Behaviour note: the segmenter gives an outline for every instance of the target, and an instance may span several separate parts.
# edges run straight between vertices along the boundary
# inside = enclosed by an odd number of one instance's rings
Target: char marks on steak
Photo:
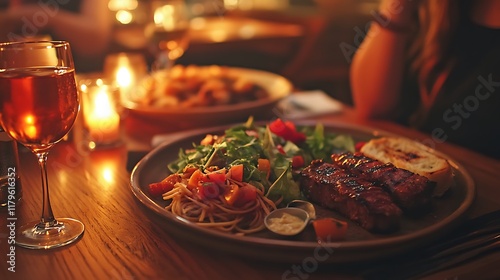
[[[357,176],[333,164],[324,162],[320,160],[315,160],[307,167],[300,172],[300,184],[302,192],[309,200],[322,206],[339,212],[356,222],[365,229],[375,232],[388,232],[393,231],[399,228],[399,223],[402,212],[400,208],[395,205],[388,193],[380,187]]]
[[[435,186],[434,182],[429,181],[426,177],[396,167],[390,163],[384,163],[374,159],[365,156],[359,152],[351,153],[333,154],[331,157],[334,163],[340,167],[348,170],[370,182],[374,182],[390,193],[396,204],[406,212],[413,215],[423,214],[430,208],[433,190]]]

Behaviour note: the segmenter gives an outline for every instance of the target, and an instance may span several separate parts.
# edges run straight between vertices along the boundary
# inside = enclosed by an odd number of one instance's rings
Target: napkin
[[[338,113],[342,111],[343,107],[343,103],[331,97],[321,90],[313,90],[309,91],[295,92],[280,102],[277,107],[279,111],[280,116],[286,119],[297,119],[327,114]]]

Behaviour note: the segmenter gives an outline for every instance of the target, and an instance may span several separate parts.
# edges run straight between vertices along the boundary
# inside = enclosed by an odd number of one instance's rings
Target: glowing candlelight
[[[104,76],[114,81],[119,88],[123,99],[124,97],[126,100],[128,96],[133,93],[133,90],[136,85],[147,73],[147,68],[145,59],[142,55],[134,53],[119,53],[115,54],[111,54],[106,57],[104,65]]]
[[[83,120],[89,142],[89,148],[94,149],[102,145],[106,146],[117,143],[119,142],[121,134],[120,123],[120,111],[118,107],[119,101],[119,92],[117,88],[106,83],[101,79],[88,81],[88,83],[80,86],[83,97]]]
[[[120,88],[127,88],[131,86],[134,82],[133,80],[134,80],[133,74],[129,67],[125,66],[121,66],[116,72],[116,79],[117,83]]]
[[[120,65],[117,70],[116,69],[114,80],[115,78],[116,83],[120,89],[120,90],[122,97],[124,97],[129,96],[132,91],[133,87],[135,86],[136,80],[135,75],[131,68],[131,65],[129,65],[128,60],[127,62],[123,62],[118,65]]]
[[[35,117],[32,115],[30,114],[25,117],[25,132],[28,137],[32,138],[36,138],[37,134],[37,127],[33,124],[35,124]]]
[[[91,138],[104,143],[110,143],[118,140],[120,135],[120,117],[113,104],[110,100],[109,92],[104,89],[106,88],[100,88],[93,97],[90,106],[94,107],[90,109],[90,113],[86,115],[86,121]]]

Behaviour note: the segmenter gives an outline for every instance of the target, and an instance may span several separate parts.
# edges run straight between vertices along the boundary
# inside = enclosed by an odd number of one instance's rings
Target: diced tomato
[[[297,131],[295,125],[291,122],[287,121],[287,123],[280,119],[277,119],[269,124],[269,128],[271,132],[284,139],[292,142],[297,144],[306,140],[306,135],[302,133]]]
[[[290,129],[291,130],[296,131],[296,128],[294,123],[290,121],[285,121],[284,124],[285,122],[286,127]]]
[[[188,181],[187,188],[191,190],[192,190],[198,187],[198,183],[204,176],[204,175],[201,170],[197,169],[198,170],[195,170],[191,176]]]
[[[183,178],[190,178],[193,173],[197,170],[198,170],[198,168],[193,166],[188,166],[190,165],[186,166],[183,170],[182,174]]]
[[[276,147],[279,153],[283,154],[284,156],[286,153],[283,147],[283,146],[278,144],[277,146],[276,144]]]
[[[157,183],[153,183],[149,184],[149,193],[154,196],[157,196],[162,195],[162,194],[167,192],[173,188],[173,185],[171,188],[171,184],[170,184],[163,182],[155,182]]]
[[[168,176],[165,179],[160,182],[153,183],[149,184],[149,191],[151,195],[156,196],[160,195],[169,191],[173,189],[176,183],[181,181],[181,178],[179,174],[172,174]]]
[[[229,205],[233,206],[242,206],[249,202],[256,200],[257,196],[257,191],[255,187],[251,185],[237,186],[239,185],[231,184],[224,193],[224,198]]]
[[[199,196],[203,199],[210,198],[217,198],[220,192],[219,187],[215,182],[207,182],[199,181],[198,186],[198,192]]]
[[[284,134],[288,132],[288,130],[285,124],[280,118],[277,119],[269,124],[269,129],[275,134],[279,136],[281,136],[286,135]]]
[[[345,238],[347,231],[348,226],[346,222],[339,220],[331,218],[324,218],[322,219],[318,219],[313,221],[313,226],[318,240],[323,241],[339,240]]]
[[[300,132],[295,132],[288,140],[296,144],[303,142],[306,140],[306,135]]]
[[[236,201],[238,197],[239,191],[239,186],[235,185],[236,184],[232,184],[228,186],[224,193],[224,198],[228,204],[232,206]]]
[[[171,174],[161,181],[162,182],[171,183],[173,186],[176,182],[177,183],[182,181],[182,178],[180,174],[174,173],[175,174]]]
[[[366,142],[360,141],[361,142],[357,142],[355,145],[355,149],[356,151],[360,151],[362,147],[366,144]]]
[[[205,181],[208,181],[213,182],[220,186],[222,186],[225,184],[226,178],[226,169],[219,169],[221,170],[214,171],[206,174],[205,177]]]
[[[205,146],[214,144],[216,138],[211,134],[207,134],[204,139],[201,140],[200,144]]]
[[[243,173],[244,169],[242,164],[237,164],[239,165],[234,165],[230,167],[228,174],[231,179],[241,182],[243,181]]]
[[[271,166],[270,165],[270,161],[267,159],[258,159],[257,169],[260,171],[265,173],[266,174],[266,178],[268,179],[270,175]]]
[[[304,166],[305,165],[305,161],[302,155],[296,155],[292,157],[292,167],[295,168],[299,168]]]
[[[238,196],[234,204],[236,206],[242,206],[251,201],[255,201],[257,196],[257,192],[255,187],[251,185],[246,185],[239,187],[239,189]]]

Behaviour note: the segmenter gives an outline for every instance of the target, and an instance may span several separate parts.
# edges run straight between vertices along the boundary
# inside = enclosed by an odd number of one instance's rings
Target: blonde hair
[[[460,9],[460,0],[424,0],[419,8],[418,14],[419,22],[419,30],[413,43],[410,47],[410,58],[411,62],[410,69],[411,73],[416,77],[420,88],[420,97],[422,102],[423,110],[426,111],[431,107],[449,74],[449,73],[455,62],[449,51],[456,30],[459,23]]]

